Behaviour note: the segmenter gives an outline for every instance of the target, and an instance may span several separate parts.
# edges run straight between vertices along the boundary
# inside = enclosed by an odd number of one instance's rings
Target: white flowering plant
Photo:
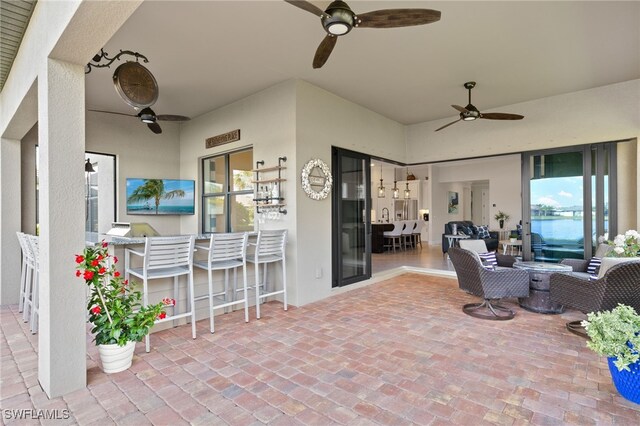
[[[625,370],[630,371],[629,365],[637,362],[640,358],[637,348],[640,348],[640,317],[633,308],[619,303],[615,308],[610,311],[592,312],[587,315],[587,320],[581,322],[591,340],[587,342],[587,347],[602,356],[615,357],[614,363],[619,371]]]
[[[602,241],[613,247],[611,254],[614,257],[635,257],[640,255],[640,233],[635,230],[629,230],[622,234],[618,234],[613,241],[608,241],[608,234],[606,234],[602,237]]]

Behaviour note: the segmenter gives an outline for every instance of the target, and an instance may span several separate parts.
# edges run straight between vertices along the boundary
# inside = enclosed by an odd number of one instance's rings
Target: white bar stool
[[[211,235],[209,247],[196,245],[196,248],[208,251],[208,259],[194,261],[194,266],[206,270],[208,274],[208,294],[194,298],[195,301],[209,299],[210,326],[211,333],[214,333],[214,310],[229,307],[240,304],[244,304],[245,316],[245,322],[249,322],[247,287],[246,258],[246,250],[248,237],[247,233],[215,233]],[[223,291],[213,293],[213,271],[224,270],[225,274]],[[243,283],[243,298],[236,301],[237,287],[237,267],[242,267]],[[229,269],[233,269],[234,274],[233,293],[229,295]],[[214,305],[214,297],[221,299],[222,303]]]
[[[145,237],[145,248],[143,253],[129,249],[125,249],[125,279],[129,280],[130,274],[143,280],[143,306],[148,306],[148,280],[174,277],[174,297],[177,305],[179,296],[179,290],[178,285],[180,276],[187,275],[188,280],[187,287],[187,301],[188,309],[183,313],[178,313],[178,307],[174,306],[173,315],[168,315],[163,319],[156,319],[155,324],[175,320],[186,317],[191,317],[192,337],[196,339],[196,325],[194,304],[193,265],[193,256],[195,240],[195,236],[178,236],[174,237]],[[131,268],[130,258],[132,254],[143,258],[143,267]],[[150,351],[150,339],[148,333],[145,338],[146,353]]]
[[[405,226],[402,231],[402,244],[406,250],[409,247],[414,248],[413,237],[414,228],[417,226],[417,221],[413,220],[405,220]]]
[[[19,301],[18,311],[23,312],[24,308],[25,296],[27,289],[27,281],[30,280],[31,274],[31,270],[33,267],[32,256],[31,256],[29,244],[24,233],[20,232],[16,232],[16,234],[20,244],[22,257],[21,274]]]
[[[422,248],[422,244],[421,237],[422,230],[425,225],[425,222],[421,220],[418,220],[415,227],[412,235],[414,240],[414,245],[416,249],[418,244],[420,244],[421,249]]]
[[[262,299],[279,294],[283,294],[284,310],[287,310],[287,294],[285,245],[286,245],[287,230],[262,230],[258,232],[257,240],[255,244],[255,252],[253,258],[248,257],[246,261],[254,264],[255,278],[256,308],[256,318],[260,319],[260,304]],[[267,291],[267,264],[281,261],[282,269],[283,285],[281,290],[275,290],[275,284],[272,291]],[[263,265],[263,275],[261,282],[259,269],[261,264]],[[261,292],[260,287],[263,287],[264,293]]]
[[[397,221],[392,223],[394,226],[393,230],[383,232],[383,236],[385,243],[383,247],[393,248],[394,254],[396,250],[396,246],[402,249],[402,233],[404,226],[404,222]],[[387,242],[389,239],[391,243],[387,244]]]
[[[24,247],[26,251],[27,255],[26,259],[27,267],[25,271],[25,283],[24,292],[22,297],[23,321],[29,323],[30,330],[32,334],[36,334],[38,330],[38,323],[39,317],[38,312],[39,300],[39,240],[37,236],[25,234],[22,235]]]

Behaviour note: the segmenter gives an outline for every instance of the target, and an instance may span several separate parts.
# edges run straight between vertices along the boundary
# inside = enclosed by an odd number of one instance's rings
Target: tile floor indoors
[[[417,249],[398,250],[397,252],[387,251],[380,253],[372,253],[372,273],[374,274],[403,266],[431,269],[454,272],[453,266],[446,256],[443,256],[441,245],[430,245],[425,242],[422,246],[418,245]]]
[[[576,310],[560,315],[542,315],[525,311],[509,302],[518,312],[514,321],[496,322],[476,319],[462,313],[461,306],[477,299],[459,290],[455,279],[408,273],[379,283],[348,291],[319,302],[284,312],[279,302],[265,303],[263,318],[245,323],[240,310],[216,318],[216,334],[207,333],[207,321],[198,321],[198,339],[190,339],[190,327],[184,326],[152,334],[152,351],[146,354],[142,342],[137,345],[133,366],[127,371],[107,376],[98,369],[96,348],[88,342],[88,388],[49,401],[37,383],[36,336],[30,336],[14,305],[1,307],[1,409],[69,409],[70,417],[65,421],[42,421],[53,424],[107,425],[180,424],[282,425],[303,424],[328,425],[410,424],[517,425],[599,424],[640,425],[640,407],[619,397],[612,385],[605,360],[586,349],[584,340],[565,331],[564,322],[582,317]]]

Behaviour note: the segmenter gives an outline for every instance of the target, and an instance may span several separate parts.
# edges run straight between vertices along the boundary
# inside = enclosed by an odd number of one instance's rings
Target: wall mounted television
[[[195,212],[195,180],[159,179],[126,178],[126,211],[128,215],[193,215]]]

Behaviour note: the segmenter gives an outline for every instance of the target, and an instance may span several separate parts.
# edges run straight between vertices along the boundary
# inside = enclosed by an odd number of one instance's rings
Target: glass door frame
[[[370,213],[372,204],[371,195],[371,156],[365,154],[336,147],[332,147],[332,172],[333,178],[332,205],[332,288],[344,286],[369,279],[372,275],[371,254],[371,217]],[[343,156],[358,159],[364,161],[364,228],[364,250],[363,254],[364,264],[363,273],[346,278],[343,276],[342,259],[343,261],[342,248],[343,239],[342,232],[343,213],[341,208],[342,186],[342,167],[341,160]]]
[[[584,248],[584,258],[589,260],[593,255],[593,246],[586,241],[591,241],[593,217],[592,212],[593,199],[592,184],[592,176],[595,176],[596,188],[595,195],[596,223],[596,235],[604,235],[604,179],[605,171],[608,171],[609,180],[608,185],[609,200],[608,229],[609,235],[615,235],[617,231],[617,215],[616,166],[617,162],[616,149],[616,141],[603,143],[564,147],[538,151],[524,152],[521,157],[522,183],[522,231],[523,261],[532,260],[531,245],[531,194],[530,190],[531,172],[531,158],[537,156],[582,152],[583,170],[583,222]],[[592,165],[593,151],[596,151],[595,174]],[[607,162],[601,160],[607,153]]]

